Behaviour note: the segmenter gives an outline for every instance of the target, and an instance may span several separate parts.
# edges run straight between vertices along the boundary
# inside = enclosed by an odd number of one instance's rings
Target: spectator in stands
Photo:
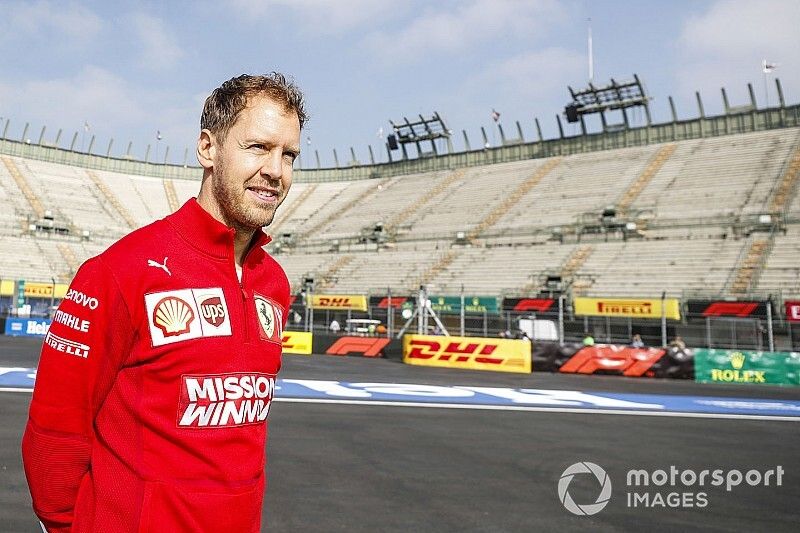
[[[329,326],[329,330],[330,330],[332,334],[337,335],[340,333],[341,327],[338,321],[334,318],[331,322]]]
[[[595,345],[595,341],[593,337],[589,332],[585,332],[584,335],[582,342],[584,346],[593,346]]]
[[[378,324],[376,328],[375,333],[379,335],[385,335],[387,332],[387,328],[381,323],[382,324]]]
[[[631,347],[636,348],[644,348],[645,346],[640,334],[639,335],[638,333],[633,335],[631,343]]]
[[[669,344],[670,347],[674,347],[678,350],[682,351],[686,349],[686,345],[681,336],[675,336]]]
[[[81,266],[58,310],[67,318],[54,320],[43,345],[27,425],[22,442],[22,455],[35,513],[48,533],[116,531],[259,531],[265,478],[266,421],[280,365],[283,329],[290,312],[290,284],[282,268],[264,249],[269,240],[262,228],[270,224],[292,183],[292,167],[300,149],[300,133],[306,118],[302,93],[280,73],[261,76],[243,75],[224,82],[205,101],[196,153],[203,170],[199,193],[174,213],[127,236]]]

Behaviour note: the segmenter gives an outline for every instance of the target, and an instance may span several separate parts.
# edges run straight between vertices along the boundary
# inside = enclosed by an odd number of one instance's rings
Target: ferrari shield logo
[[[281,343],[282,315],[280,307],[269,299],[257,294],[254,296],[255,302],[256,312],[261,328],[262,337],[266,340]]]

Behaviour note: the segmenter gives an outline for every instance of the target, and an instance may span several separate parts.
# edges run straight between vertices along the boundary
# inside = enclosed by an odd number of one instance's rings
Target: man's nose
[[[264,177],[271,180],[280,180],[283,174],[282,155],[277,151],[271,151],[263,163],[259,173]]]

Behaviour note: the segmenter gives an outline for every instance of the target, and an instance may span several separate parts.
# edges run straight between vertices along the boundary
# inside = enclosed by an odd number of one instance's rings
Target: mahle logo
[[[601,511],[608,503],[611,497],[612,487],[610,478],[603,468],[591,462],[586,461],[573,464],[566,469],[562,474],[558,483],[558,494],[561,502],[567,510],[576,515],[593,515]],[[593,474],[600,485],[600,492],[594,503],[586,504],[577,504],[573,499],[568,491],[569,486],[573,479],[577,474]]]

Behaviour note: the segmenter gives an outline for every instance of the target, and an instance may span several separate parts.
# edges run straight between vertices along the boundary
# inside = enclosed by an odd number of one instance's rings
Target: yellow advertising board
[[[24,288],[24,296],[31,298],[49,298],[53,297],[53,283],[31,282],[26,282]],[[15,294],[15,281],[11,280],[2,280],[0,283],[0,296],[11,296]],[[56,283],[55,286],[55,293],[54,297],[57,299],[63,299],[68,289],[68,285]]]
[[[14,295],[15,285],[14,281],[10,280],[2,280],[0,283],[0,296],[10,296]]]
[[[33,282],[26,282],[24,288],[24,293],[26,297],[43,298],[49,298],[52,296],[58,299],[63,298],[66,294],[68,286],[65,284],[55,284],[55,293],[53,296],[53,284]]]
[[[507,372],[528,373],[532,372],[531,343],[526,340],[518,340],[491,338],[415,335],[404,335],[403,340],[403,360],[405,364],[453,368]]]
[[[581,316],[598,316],[655,319],[662,319],[662,299],[632,299],[575,297],[574,302],[574,314]],[[666,318],[680,320],[680,305],[678,299],[670,298],[664,300],[664,310]]]
[[[284,331],[282,339],[283,353],[306,355],[312,355],[313,339],[313,334],[310,332]]]
[[[315,309],[346,310],[363,311],[367,311],[367,297],[363,295],[346,295],[338,294],[334,295],[314,294],[312,297],[311,307]]]

